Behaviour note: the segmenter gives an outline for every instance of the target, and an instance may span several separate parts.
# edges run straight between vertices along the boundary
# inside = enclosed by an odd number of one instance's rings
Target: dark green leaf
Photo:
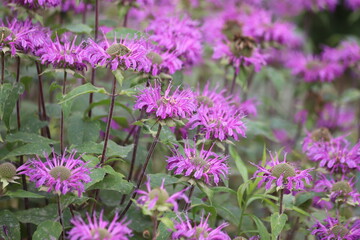
[[[263,223],[259,218],[254,215],[250,215],[253,219],[257,227],[259,233],[262,240],[270,240],[270,235],[267,229]]]
[[[64,96],[63,97],[59,103],[59,104],[63,104],[75,98],[84,94],[93,93],[106,93],[106,91],[104,88],[100,88],[96,87],[89,83],[86,83],[86,84],[79,86],[73,89],[67,94]]]
[[[21,84],[17,84],[13,85],[8,83],[6,83],[0,86],[0,117],[4,122],[7,128],[10,129],[10,118],[12,114],[17,101],[20,95],[21,94],[22,94],[24,90],[24,86]]]
[[[150,183],[151,187],[156,188],[156,187],[160,187],[163,180],[164,178],[165,180],[165,185],[170,185],[178,182],[178,178],[172,176],[164,173],[159,173],[155,174],[149,174],[147,175],[149,179],[150,177]]]
[[[111,190],[116,191],[124,194],[128,194],[132,191],[133,187],[133,184],[125,180],[121,177],[117,175],[106,175],[103,180],[93,185],[88,190],[97,189]]]
[[[44,196],[27,191],[20,189],[17,190],[13,192],[12,191],[8,191],[7,190],[6,195],[13,198],[44,198]]]
[[[90,34],[92,30],[93,29],[89,26],[84,24],[78,23],[76,24],[69,24],[64,27],[65,28],[69,31],[75,33],[83,33]]]
[[[36,230],[33,235],[33,240],[53,240],[58,239],[62,231],[62,227],[60,223],[49,220],[48,220],[39,224]]]
[[[0,227],[1,227],[0,231],[0,235],[1,239],[5,239],[18,240],[20,239],[20,225],[17,219],[13,213],[8,210],[1,210],[0,213]],[[8,236],[5,235],[3,231],[3,230],[5,227],[8,232]]]
[[[233,146],[229,146],[230,154],[234,160],[237,168],[239,172],[242,177],[244,182],[248,181],[248,172],[246,166],[239,155],[236,151],[234,147]]]
[[[79,145],[84,143],[85,142],[94,142],[98,139],[100,130],[100,123],[97,121],[85,121],[83,120],[81,115],[75,114],[69,118],[68,125],[68,129],[67,133],[68,139],[70,144]]]
[[[271,216],[270,223],[271,223],[272,237],[273,240],[276,240],[277,238],[280,234],[284,227],[286,223],[288,218],[286,214],[273,213]]]
[[[17,148],[13,150],[4,157],[4,159],[7,158],[24,155],[36,155],[43,156],[46,152],[46,154],[50,154],[52,151],[52,149],[46,144],[33,143],[29,143],[29,144],[24,145]]]
[[[46,138],[34,133],[20,132],[16,132],[18,133],[11,134],[6,137],[6,141],[9,142],[18,142],[31,143],[36,143],[44,145],[57,143],[57,141],[47,138]]]

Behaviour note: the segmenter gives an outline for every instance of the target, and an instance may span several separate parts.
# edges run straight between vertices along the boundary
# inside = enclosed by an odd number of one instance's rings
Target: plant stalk
[[[60,141],[61,155],[63,155],[64,149],[64,112],[62,108],[61,112],[60,127]],[[67,77],[67,73],[64,69],[64,76],[62,90],[62,95],[64,96],[66,92],[66,85]]]
[[[46,111],[44,95],[43,90],[43,85],[41,73],[42,72],[40,63],[36,61],[36,66],[38,75],[39,87],[39,98],[41,109],[41,116],[42,116],[40,120],[45,121],[48,119]],[[46,133],[48,138],[51,139],[51,136],[49,127],[48,124],[45,128]]]
[[[65,236],[65,230],[64,225],[62,212],[61,208],[61,204],[60,195],[57,195],[58,201],[57,200],[58,211],[59,221],[62,227],[61,239],[65,240],[66,239]]]
[[[1,84],[4,84],[5,66],[5,55],[3,51],[2,50],[0,56],[1,54]]]

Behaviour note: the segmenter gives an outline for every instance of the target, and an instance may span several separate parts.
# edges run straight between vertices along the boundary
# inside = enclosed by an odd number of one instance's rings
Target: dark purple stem
[[[43,90],[43,85],[41,73],[42,72],[40,63],[36,62],[36,66],[38,75],[39,87],[39,100],[42,111],[41,112],[42,118],[39,120],[47,121],[47,115],[46,111],[44,95]],[[46,132],[48,138],[51,139],[51,136],[49,127],[48,124],[45,128]]]
[[[193,194],[195,187],[196,186],[192,185],[189,192],[188,199],[189,197],[189,202],[185,204],[184,209],[185,213],[186,212],[189,210],[191,203],[191,198]]]
[[[234,89],[236,84],[236,80],[238,73],[238,72],[234,67],[234,73],[231,86],[230,93],[231,95],[234,91]]]
[[[62,108],[61,112],[60,127],[60,142],[61,154],[63,154],[64,150],[64,113]],[[62,95],[64,96],[66,92],[66,85],[67,77],[67,73],[64,69],[64,75],[62,91]]]
[[[1,84],[4,84],[5,66],[5,56],[4,52],[1,51]]]

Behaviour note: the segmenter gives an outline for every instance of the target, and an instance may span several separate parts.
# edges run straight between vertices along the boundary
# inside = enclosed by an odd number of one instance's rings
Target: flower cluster
[[[317,220],[315,224],[312,227],[312,232],[310,233],[321,239],[332,240],[355,240],[360,238],[360,220],[356,220],[352,225],[350,222],[344,224],[339,221],[338,219],[330,217],[325,218],[322,223]]]

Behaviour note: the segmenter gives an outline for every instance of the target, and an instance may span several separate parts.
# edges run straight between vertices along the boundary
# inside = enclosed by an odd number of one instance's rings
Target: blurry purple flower
[[[227,156],[220,156],[214,152],[211,151],[211,149],[208,151],[204,150],[204,145],[200,151],[195,148],[192,148],[189,144],[185,144],[184,151],[182,155],[178,149],[172,149],[173,156],[167,158],[167,162],[168,164],[167,169],[171,171],[174,170],[174,175],[181,175],[194,177],[195,179],[199,179],[203,180],[206,184],[211,185],[212,180],[217,186],[222,176],[222,177],[226,178],[229,170],[227,163]]]
[[[354,40],[345,40],[340,43],[338,47],[335,48],[325,47],[323,52],[322,54],[322,58],[329,61],[338,62],[342,64],[346,67],[350,67],[356,63],[360,62],[360,45]]]
[[[307,184],[310,184],[312,180],[312,176],[308,173],[314,169],[298,170],[293,167],[293,166],[286,162],[286,154],[284,155],[284,159],[281,163],[277,153],[274,157],[270,152],[271,161],[266,164],[267,168],[251,163],[259,169],[255,172],[253,177],[260,177],[261,179],[257,187],[261,187],[262,184],[265,183],[265,189],[268,190],[272,188],[274,184],[279,189],[284,189],[286,194],[294,190],[305,190],[304,179]]]
[[[301,110],[299,111],[295,114],[294,119],[295,123],[302,124],[302,125],[305,124],[306,121],[308,116],[308,111],[306,110]]]
[[[312,205],[316,208],[330,210],[333,208],[333,204],[331,202],[324,200],[319,196],[314,196],[312,200]]]
[[[110,128],[114,130],[118,130],[120,129],[120,125],[114,120],[112,119],[110,123]],[[100,131],[100,135],[103,139],[105,135],[106,134],[102,131]],[[107,118],[105,117],[101,119],[103,122],[107,123]],[[110,137],[111,139],[111,136]]]
[[[175,91],[171,92],[172,85],[170,83],[163,95],[161,92],[161,88],[159,84],[155,83],[154,87],[150,86],[140,91],[140,93],[137,98],[134,108],[139,109],[145,108],[147,113],[154,113],[157,117],[161,119],[172,118],[184,118],[191,117],[196,108],[195,100],[193,94],[193,93],[190,89],[180,90],[178,86]]]
[[[360,7],[360,0],[345,0],[346,7],[347,5],[350,9],[355,10],[359,9]]]
[[[286,64],[291,70],[292,74],[297,75],[303,78],[307,82],[313,82],[317,81],[326,82],[330,82],[334,80],[338,77],[342,75],[344,71],[344,67],[339,63],[322,60],[320,57],[311,55],[305,55],[301,53],[293,53],[288,56],[288,60]]]
[[[150,50],[148,54],[146,55],[147,57],[150,61],[151,65],[149,71],[153,76],[155,76],[161,73],[172,74],[173,74],[178,70],[182,69],[183,64],[182,62],[177,56],[174,52],[167,51],[165,52],[161,51],[158,47],[153,46]]]
[[[340,223],[338,219],[330,217],[325,218],[322,223],[316,219],[316,223],[312,226],[312,230],[311,234],[316,236],[318,239],[327,240],[358,240],[360,237],[360,220],[355,220],[355,221],[351,226],[350,222],[344,224]]]
[[[178,210],[178,201],[182,198],[185,202],[189,202],[188,198],[185,194],[186,188],[170,196],[166,190],[164,186],[165,179],[163,179],[160,187],[155,188],[151,189],[150,182],[150,178],[146,183],[147,191],[141,190],[137,190],[137,192],[140,196],[136,201],[138,206],[141,206],[145,214],[152,215],[152,212],[161,212],[170,211],[173,209],[176,213]]]
[[[14,3],[21,6],[31,9],[44,8],[56,7],[56,6],[60,5],[61,1],[62,0],[5,0],[8,1],[10,3]]]
[[[336,0],[302,0],[302,3],[306,9],[314,11],[327,10],[327,9],[333,11],[338,3],[338,1]]]
[[[208,82],[201,91],[199,87],[195,93],[197,104],[199,108],[216,108],[216,106],[228,106],[230,101],[230,98],[225,96],[226,89],[223,89],[219,91],[218,92],[219,87],[218,85],[213,88],[210,89],[210,83]]]
[[[119,221],[117,212],[111,222],[103,220],[103,212],[102,210],[98,219],[95,214],[91,217],[87,212],[87,216],[88,224],[80,217],[76,217],[71,219],[71,223],[75,226],[68,232],[68,238],[71,240],[88,240],[92,239],[101,240],[128,240],[133,235],[132,230],[127,227],[129,223],[124,220]]]
[[[150,68],[150,60],[146,56],[148,53],[144,39],[140,38],[130,39],[128,37],[118,40],[115,38],[113,42],[109,42],[104,33],[104,40],[97,44],[92,39],[88,40],[88,45],[85,51],[85,56],[87,61],[94,67],[100,66],[104,67],[108,67],[112,70],[115,70],[119,68],[128,69],[132,69],[136,71],[142,71],[149,72]]]
[[[186,66],[191,66],[197,64],[201,61],[202,53],[202,35],[198,27],[198,22],[192,20],[188,17],[178,18],[180,17],[165,17],[161,14],[156,16],[154,20],[150,22],[149,26],[147,27],[147,31],[151,33],[149,39],[155,42],[157,46],[165,52],[171,53],[178,57],[184,64]]]
[[[172,240],[183,240],[181,239],[194,240],[231,240],[231,238],[224,232],[220,230],[228,226],[228,224],[224,223],[217,227],[218,228],[213,229],[209,226],[208,222],[209,214],[206,218],[202,217],[199,224],[197,224],[189,219],[186,214],[184,221],[180,216],[178,217],[179,221],[175,221],[175,229],[172,234],[171,237]]]
[[[65,194],[69,192],[77,192],[79,197],[80,197],[85,190],[83,185],[91,181],[89,168],[86,167],[86,163],[79,159],[80,157],[75,159],[76,152],[74,151],[68,156],[64,155],[62,156],[57,156],[53,151],[52,156],[45,156],[46,160],[44,163],[37,155],[37,159],[31,159],[17,169],[18,173],[27,175],[30,181],[36,183],[37,188],[41,187],[46,189],[49,192],[54,191],[59,194]]]
[[[338,202],[342,202],[346,203],[350,205],[359,205],[360,203],[360,195],[355,188],[355,182],[353,178],[349,179],[346,179],[345,176],[342,176],[341,180],[337,181],[331,178],[329,180],[324,174],[320,175],[320,180],[316,181],[314,185],[313,191],[318,192],[324,192],[329,194],[330,199],[333,203]]]
[[[245,101],[241,103],[240,102],[239,110],[243,112],[246,116],[251,116],[256,117],[257,115],[257,105],[260,103],[255,99],[249,99]]]
[[[230,107],[218,105],[210,109],[205,108],[201,109],[201,107],[195,115],[190,119],[188,123],[192,129],[199,127],[200,132],[205,134],[205,139],[217,139],[223,141],[231,137],[238,141],[240,135],[245,138],[246,127],[243,121],[244,116],[242,112],[236,111]]]
[[[275,138],[277,139],[281,146],[284,146],[284,150],[287,152],[291,152],[293,147],[293,139],[289,136],[287,131],[284,129],[273,129],[273,133]]]
[[[77,36],[74,37],[72,41],[63,41],[65,42],[60,41],[59,37],[57,36],[55,41],[46,42],[46,44],[36,52],[36,55],[40,57],[42,64],[51,64],[55,68],[66,68],[75,69],[81,71],[86,68],[84,56],[84,50],[81,44],[77,46],[75,43]]]
[[[337,130],[347,131],[351,129],[354,125],[356,115],[356,111],[353,109],[348,107],[344,107],[338,106],[338,107],[331,103],[327,103],[324,107],[320,114],[317,124],[318,127],[323,127],[328,128],[333,130]]]
[[[80,1],[80,2],[76,0],[65,0],[67,1],[63,1],[63,2],[61,5],[61,11],[64,12],[73,11],[78,14],[78,13],[82,13],[84,12],[92,9],[92,4],[88,4],[85,2]]]

